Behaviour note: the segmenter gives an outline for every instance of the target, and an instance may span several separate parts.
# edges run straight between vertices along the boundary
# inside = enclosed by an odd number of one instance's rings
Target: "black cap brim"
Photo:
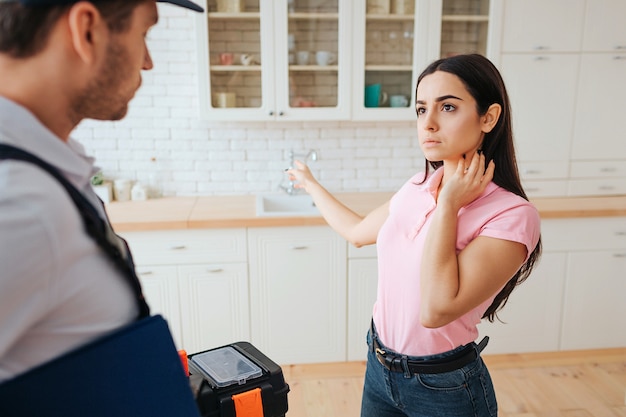
[[[190,1],[186,0],[156,0],[159,2],[163,2],[170,3],[176,5],[195,11],[200,12],[204,12],[204,9],[198,5]]]

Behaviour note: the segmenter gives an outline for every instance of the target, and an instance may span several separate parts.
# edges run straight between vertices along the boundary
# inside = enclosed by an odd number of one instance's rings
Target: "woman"
[[[416,106],[419,143],[427,161],[425,171],[414,176],[386,203],[363,218],[340,203],[314,179],[308,167],[299,162],[287,171],[291,179],[310,194],[329,225],[355,246],[377,243],[378,254],[378,288],[371,329],[368,335],[369,349],[361,416],[497,416],[497,404],[489,373],[479,355],[487,341],[475,344],[481,317],[494,321],[496,311],[505,304],[512,289],[529,275],[541,252],[539,214],[527,198],[521,186],[514,153],[509,100],[500,74],[490,61],[479,55],[462,55],[435,61],[419,76],[416,89]]]

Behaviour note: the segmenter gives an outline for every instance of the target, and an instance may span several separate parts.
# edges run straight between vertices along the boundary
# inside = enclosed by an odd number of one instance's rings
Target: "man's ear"
[[[482,130],[484,133],[488,133],[494,128],[498,121],[501,114],[502,108],[499,104],[495,103],[490,106],[485,114],[481,118],[482,125]]]
[[[74,51],[79,58],[86,64],[91,64],[98,58],[98,48],[102,43],[103,36],[106,36],[106,23],[95,6],[91,2],[81,1],[72,6],[67,15],[69,34]]]

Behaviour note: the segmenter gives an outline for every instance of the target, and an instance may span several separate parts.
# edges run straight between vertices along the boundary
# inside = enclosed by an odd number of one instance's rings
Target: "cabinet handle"
[[[274,111],[269,111],[269,115],[272,116],[274,115]]]
[[[617,258],[626,258],[626,253],[617,253],[612,255],[614,256],[612,257]]]
[[[536,45],[536,46],[532,48],[537,51],[541,51],[549,49],[547,46],[540,45]]]
[[[606,191],[611,191],[615,189],[615,187],[614,186],[606,185],[602,185],[598,187],[599,190]]]
[[[614,234],[617,236],[626,236],[626,231],[619,231]]]
[[[615,60],[622,60],[626,59],[626,55],[617,55],[612,58]]]
[[[153,273],[154,272],[149,270],[147,271],[138,271],[138,275],[144,276],[145,275],[152,275]]]
[[[293,245],[292,250],[304,250],[309,248],[306,246],[294,246]]]
[[[223,272],[223,269],[221,268],[216,268],[212,269],[208,269],[208,272],[211,273],[216,273]]]
[[[280,111],[278,114],[279,116],[283,116],[284,115],[284,111]]]
[[[600,172],[607,173],[612,173],[617,171],[618,170],[614,167],[604,167],[600,169]]]
[[[614,49],[618,50],[622,50],[626,49],[626,45],[616,45]]]
[[[523,171],[525,172],[523,173],[528,174],[539,174],[543,171],[539,170],[531,169],[527,169]]]
[[[548,61],[549,59],[549,57],[543,56],[537,56],[533,59],[536,61]]]
[[[184,245],[172,245],[170,248],[170,250],[182,250],[186,249],[186,246]]]

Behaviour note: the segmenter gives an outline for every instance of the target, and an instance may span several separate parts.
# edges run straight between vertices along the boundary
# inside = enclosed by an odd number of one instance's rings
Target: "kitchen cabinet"
[[[208,13],[203,17],[198,17],[200,82],[202,115],[208,119],[221,120],[328,120],[349,118],[350,68],[350,2],[346,0],[334,0],[323,2],[308,0],[280,0],[272,1],[248,0],[244,3],[237,0],[224,1],[208,0],[207,5]]]
[[[498,7],[497,3],[486,0],[419,0],[413,1],[394,0],[390,1],[354,2],[354,17],[352,119],[357,120],[415,120],[415,87],[418,75],[427,65],[438,58],[463,53],[479,53],[492,57],[490,31],[491,16]],[[398,3],[403,5],[400,11],[394,10]]]
[[[583,30],[585,7],[585,0],[504,0],[504,11],[502,19],[503,32],[502,37],[502,53],[573,52],[578,52],[580,48]]]
[[[127,240],[132,251],[140,281],[153,314],[160,312],[168,322],[178,348],[192,353],[236,341],[250,339],[246,236],[245,229],[212,229],[208,230],[184,230],[141,232],[125,232],[122,236]]]
[[[376,299],[378,276],[376,245],[371,245],[358,248],[351,245],[348,248],[348,269],[347,324],[348,328],[347,335],[347,361],[364,361],[367,357],[367,351],[366,336],[370,326],[374,303]]]
[[[626,37],[621,16],[626,6],[620,0],[577,0],[570,2],[555,0],[546,1],[506,0],[503,7],[502,23],[501,70],[511,98],[516,149],[523,183],[530,197],[617,195],[626,193],[626,177],[618,166],[625,162],[626,148],[623,140],[626,130],[619,121],[619,108],[626,89],[623,82],[623,75],[626,71]],[[581,166],[603,162],[602,168],[582,172]]]
[[[251,339],[253,344],[279,364],[298,363],[332,362],[346,360],[346,242],[328,227],[322,226],[311,227],[259,228],[248,228],[251,329]]]
[[[626,288],[626,217],[615,217],[613,218],[553,219],[544,222],[546,229],[552,230],[551,238],[546,244],[555,251],[562,251],[567,254],[566,281],[563,294],[561,339],[560,350],[621,347],[626,345],[626,333],[623,319],[626,315],[626,305],[623,301]]]
[[[492,57],[490,19],[500,3],[487,0],[408,0],[364,1],[334,0],[323,2],[312,0],[241,1],[237,0],[224,1],[208,0],[206,15],[197,17],[201,103],[202,117],[213,120],[259,120],[263,121],[302,120],[415,120],[413,107],[416,76],[428,63],[442,56],[475,51]],[[374,104],[364,102],[366,87],[377,86],[381,93],[373,92]]]

